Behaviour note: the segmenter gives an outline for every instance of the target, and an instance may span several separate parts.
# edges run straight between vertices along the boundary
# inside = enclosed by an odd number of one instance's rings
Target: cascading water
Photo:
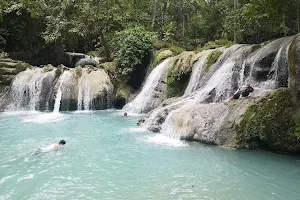
[[[61,85],[60,85],[58,89],[58,91],[56,95],[54,108],[53,112],[55,113],[59,113],[59,112],[61,101],[62,96]]]
[[[25,71],[21,72],[15,77],[11,86],[11,90],[10,95],[13,102],[8,106],[8,110],[14,110],[12,111],[21,110],[38,110],[47,107],[46,104],[48,104],[50,97],[46,98],[45,95],[51,91],[52,80],[53,82],[55,75],[54,71],[46,72],[41,68],[35,68],[33,69],[28,69]]]
[[[78,111],[85,110],[90,110],[91,108],[92,97],[91,96],[91,87],[87,78],[87,73],[85,69],[83,69],[82,72],[82,74],[78,82],[78,86],[79,90],[78,92],[77,109]]]
[[[70,102],[73,99],[75,99],[75,90],[76,82],[75,78],[73,74],[73,70],[67,70],[63,72],[63,73],[59,78],[59,79],[56,85],[57,91],[56,97],[55,99],[54,112],[59,112],[63,107],[63,110],[68,110]]]
[[[78,111],[95,109],[97,110],[111,108],[113,100],[113,86],[108,75],[107,75],[103,69],[87,68],[83,68],[81,75],[78,81],[78,85],[77,108]]]
[[[209,50],[201,52],[198,58],[198,61],[194,64],[191,77],[188,85],[185,91],[184,95],[188,95],[192,93],[198,89],[200,80],[203,74],[204,72],[205,74],[204,68],[205,70],[206,61],[208,56],[212,51],[213,50]]]
[[[158,106],[163,101],[166,96],[166,81],[170,67],[172,66],[172,58],[168,58],[152,70],[152,71],[148,77],[141,91],[133,101],[125,105],[123,109],[130,112],[139,113],[147,112]]]

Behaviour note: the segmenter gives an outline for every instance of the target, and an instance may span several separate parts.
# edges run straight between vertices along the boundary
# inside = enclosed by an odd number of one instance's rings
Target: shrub
[[[136,69],[145,63],[143,62],[147,56],[148,58],[153,47],[153,43],[156,37],[154,33],[147,31],[142,27],[136,27],[131,29],[127,29],[118,33],[117,34],[118,38],[117,43],[118,48],[119,46],[119,51],[117,52],[116,59],[116,68],[118,73],[126,79],[128,80]],[[141,66],[144,67],[146,66]]]

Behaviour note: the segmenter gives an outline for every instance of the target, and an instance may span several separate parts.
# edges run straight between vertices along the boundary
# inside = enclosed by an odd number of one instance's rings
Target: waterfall
[[[61,85],[60,85],[58,89],[57,95],[56,95],[54,108],[53,112],[55,113],[59,113],[59,112],[61,101],[62,96]]]
[[[223,101],[230,97],[230,93],[233,91],[231,81],[232,81],[234,62],[228,62],[220,67],[213,75],[206,84],[206,85],[197,92],[194,97],[197,102],[202,102],[206,101],[210,102],[219,101]]]
[[[55,75],[54,71],[46,72],[41,68],[36,68],[32,69],[28,69],[24,71],[17,74],[12,83],[10,91],[10,95],[13,102],[8,106],[8,110],[14,110],[12,111],[21,110],[35,110],[46,109],[50,96],[46,97],[49,92],[50,94],[52,87],[52,83],[54,79]]]
[[[163,101],[166,96],[166,81],[170,67],[171,65],[172,67],[172,58],[169,58],[165,60],[160,64],[153,69],[147,79],[141,91],[133,101],[125,105],[123,109],[130,112],[141,113],[145,113],[151,110],[159,105]]]
[[[192,74],[190,78],[189,84],[188,85],[185,91],[184,95],[188,95],[197,90],[198,89],[200,80],[204,72],[204,70],[206,65],[206,61],[208,56],[213,50],[209,50],[201,52],[196,63],[193,65]]]
[[[78,82],[78,89],[79,87],[78,95],[77,106],[77,110],[81,111],[83,107],[83,110],[90,110],[91,108],[92,97],[91,94],[91,87],[87,78],[87,73],[85,69],[83,69],[82,72],[82,74]]]
[[[61,76],[60,76],[58,81],[56,84],[55,88],[57,88],[57,92],[55,101],[56,111],[55,109],[53,110],[57,112],[60,110],[70,110],[71,106],[74,106],[73,103],[77,98],[77,94],[75,89],[76,85],[76,80],[74,76],[74,69],[69,69],[71,70],[65,70]]]
[[[238,83],[239,87],[239,88],[243,86],[244,84],[245,78],[245,74],[246,62],[244,61],[242,65],[242,69],[241,69],[239,77],[240,77],[239,80],[239,85]]]

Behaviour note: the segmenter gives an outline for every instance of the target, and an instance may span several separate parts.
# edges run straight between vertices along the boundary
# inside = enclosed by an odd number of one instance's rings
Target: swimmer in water
[[[66,143],[65,140],[61,140],[58,144],[56,143],[53,144],[43,148],[39,148],[38,151],[33,154],[36,155],[40,153],[44,153],[52,151],[57,151],[61,150]]]

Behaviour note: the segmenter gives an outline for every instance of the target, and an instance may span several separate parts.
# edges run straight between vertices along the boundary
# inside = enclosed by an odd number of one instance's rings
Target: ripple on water
[[[0,143],[0,199],[27,199],[31,200],[48,199],[64,200],[69,199],[122,199],[139,200],[143,199],[159,200],[182,199],[240,199],[247,200],[260,199],[267,200],[278,199],[299,200],[300,170],[300,161],[296,158],[268,153],[261,151],[234,151],[203,144],[186,142],[171,138],[162,134],[155,134],[136,128],[135,117],[123,118],[120,112],[109,111],[111,112],[94,112],[90,114],[69,112],[61,114],[69,119],[46,125],[36,123],[37,118],[44,118],[46,113],[40,113],[16,116],[1,116]],[[36,149],[59,141],[61,139],[66,139],[67,143],[62,151],[33,155]],[[31,118],[30,122],[22,122],[22,120]],[[40,121],[53,122],[47,118]]]

